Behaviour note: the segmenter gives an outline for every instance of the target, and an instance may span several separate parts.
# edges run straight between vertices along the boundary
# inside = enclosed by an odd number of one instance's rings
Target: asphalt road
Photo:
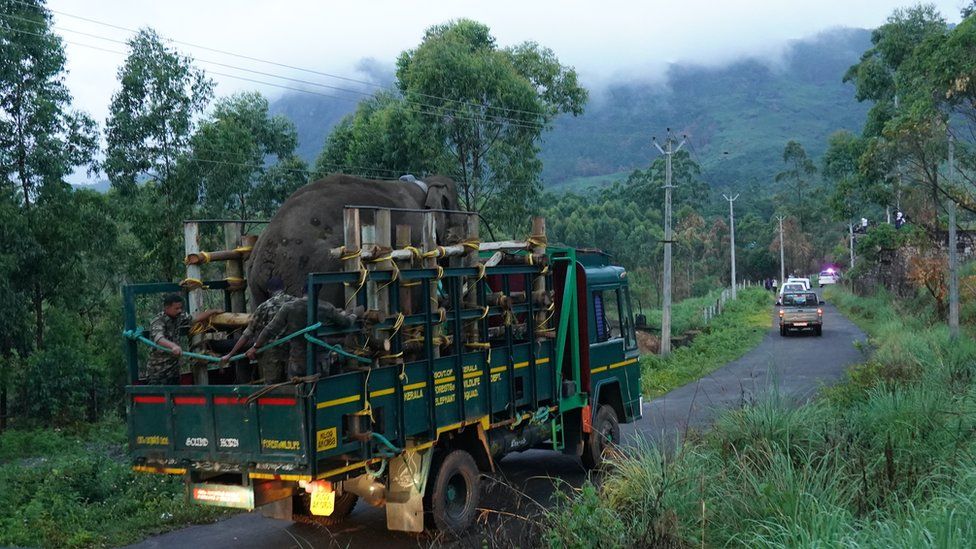
[[[865,339],[865,335],[828,303],[824,308],[824,328],[822,338],[809,334],[780,337],[773,310],[771,328],[760,345],[741,358],[700,379],[644,404],[643,419],[621,428],[625,441],[640,437],[668,443],[686,435],[688,430],[705,430],[722,410],[752,402],[773,392],[799,403],[811,398],[820,387],[839,380],[848,366],[864,359],[853,343]],[[353,514],[341,527],[330,530],[316,526],[269,519],[254,513],[240,514],[214,524],[196,526],[151,538],[133,546],[142,549],[172,547],[243,548],[328,547],[418,547],[439,546],[445,541],[426,534],[418,535],[386,531],[384,511],[360,502]],[[503,546],[533,546],[538,544],[538,531],[532,519],[539,509],[551,505],[555,493],[580,486],[588,476],[576,459],[543,450],[533,450],[508,456],[501,461],[498,473],[483,482],[485,511],[481,527],[466,538],[448,545],[464,547]]]

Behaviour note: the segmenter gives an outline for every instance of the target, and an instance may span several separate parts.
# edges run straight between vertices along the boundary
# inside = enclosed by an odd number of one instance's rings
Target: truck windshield
[[[795,293],[793,294],[787,294],[783,296],[783,305],[790,307],[790,306],[794,307],[817,306],[819,303],[819,299],[816,293]]]

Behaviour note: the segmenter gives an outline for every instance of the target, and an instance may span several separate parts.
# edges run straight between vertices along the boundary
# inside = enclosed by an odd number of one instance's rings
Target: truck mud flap
[[[387,528],[391,530],[420,533],[424,530],[424,507],[423,502],[427,479],[433,454],[433,449],[422,452],[407,452],[389,461],[389,486],[386,507]]]

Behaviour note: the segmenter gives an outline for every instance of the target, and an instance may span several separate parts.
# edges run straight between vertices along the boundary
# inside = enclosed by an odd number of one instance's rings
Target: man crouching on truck
[[[262,330],[254,344],[245,354],[250,360],[255,360],[258,350],[280,334],[285,335],[293,333],[306,327],[308,299],[307,294],[301,298],[283,304],[269,324]],[[331,326],[345,328],[352,326],[356,319],[363,316],[363,307],[359,306],[352,313],[338,309],[330,303],[319,303],[318,310],[318,319],[325,326]],[[288,360],[288,377],[300,377],[306,374],[306,342],[304,338],[296,337],[288,342],[289,347]],[[270,380],[265,378],[265,383],[275,383],[285,379]]]
[[[285,293],[283,280],[276,275],[267,280],[266,289],[272,294],[269,298],[257,306],[246,328],[231,350],[221,358],[221,367],[228,363],[231,357],[247,345],[254,342],[254,338],[271,322],[281,308],[286,304],[298,298]],[[287,351],[283,346],[279,346],[262,353],[257,360],[261,377],[266,383],[273,383],[283,380],[285,363],[288,357]],[[278,339],[288,333],[277,333],[272,335],[271,339]]]
[[[147,364],[147,374],[146,379],[148,384],[163,385],[174,385],[179,384],[180,363],[182,349],[177,342],[182,332],[190,328],[191,323],[197,323],[205,321],[215,314],[220,314],[222,310],[214,309],[207,310],[198,313],[191,319],[190,315],[184,313],[184,302],[181,294],[174,293],[163,296],[163,310],[153,318],[150,324],[150,337],[151,341],[169,350],[167,351],[159,350],[154,348],[150,353]]]

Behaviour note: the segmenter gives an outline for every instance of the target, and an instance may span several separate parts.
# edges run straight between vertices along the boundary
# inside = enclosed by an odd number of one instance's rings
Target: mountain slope
[[[651,135],[664,136],[666,126],[689,136],[688,150],[703,164],[705,177],[715,187],[742,187],[753,181],[765,186],[782,167],[781,154],[786,141],[797,138],[814,158],[823,153],[828,135],[841,127],[857,132],[863,124],[868,106],[855,101],[852,87],[841,82],[844,73],[870,45],[870,31],[862,29],[836,29],[791,44],[780,63],[772,64],[749,58],[720,68],[673,64],[667,75],[667,85],[619,81],[593,95],[597,96],[580,118],[560,117],[542,142],[543,177],[548,187],[578,188],[581,181],[604,184],[637,168],[645,168],[657,154],[650,142]],[[283,114],[295,122],[299,136],[299,155],[313,162],[331,128],[356,107],[354,102],[291,92],[272,102],[272,112]]]

